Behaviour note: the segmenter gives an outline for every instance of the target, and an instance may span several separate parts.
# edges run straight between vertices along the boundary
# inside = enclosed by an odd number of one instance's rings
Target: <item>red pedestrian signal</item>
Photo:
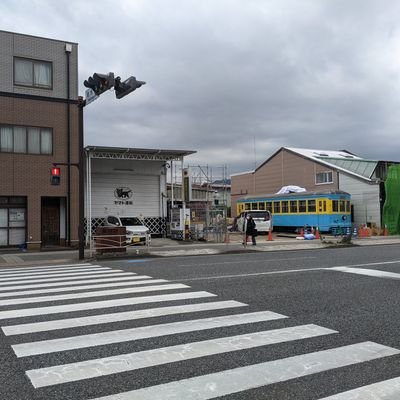
[[[60,183],[60,168],[56,167],[52,167],[54,168],[51,168],[51,185],[59,185]]]

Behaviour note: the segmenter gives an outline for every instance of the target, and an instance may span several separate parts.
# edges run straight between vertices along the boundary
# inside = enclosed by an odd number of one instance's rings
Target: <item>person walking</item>
[[[245,243],[243,244],[247,244],[248,237],[251,236],[253,245],[256,245],[256,239],[255,239],[257,234],[256,225],[253,219],[249,214],[247,217],[246,223],[246,227],[245,231],[246,235]]]

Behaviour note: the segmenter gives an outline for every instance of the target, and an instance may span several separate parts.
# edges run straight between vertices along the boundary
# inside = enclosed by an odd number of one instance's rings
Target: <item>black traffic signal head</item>
[[[94,73],[93,76],[84,81],[84,86],[93,90],[96,94],[97,95],[99,95],[106,91],[110,89],[114,86],[115,81],[114,77],[114,73],[111,72],[107,74],[102,74]]]
[[[132,76],[122,82],[120,77],[115,78],[115,86],[114,86],[116,98],[119,99],[127,95],[138,88],[145,84],[146,82],[136,80],[136,78]]]
[[[51,168],[51,185],[60,185],[60,168],[56,167],[52,167],[54,168]]]

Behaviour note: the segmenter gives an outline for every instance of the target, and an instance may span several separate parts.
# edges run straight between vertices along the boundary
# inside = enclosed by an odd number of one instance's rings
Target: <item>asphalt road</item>
[[[397,245],[318,250],[134,260],[104,261],[101,267],[53,267],[48,271],[37,266],[0,270],[0,399],[12,400],[49,399],[153,400],[226,399],[279,399],[314,400],[328,398],[334,400],[400,399],[400,249]],[[365,392],[348,392],[382,381],[369,389],[374,396]],[[342,392],[346,393],[339,397],[329,397]]]

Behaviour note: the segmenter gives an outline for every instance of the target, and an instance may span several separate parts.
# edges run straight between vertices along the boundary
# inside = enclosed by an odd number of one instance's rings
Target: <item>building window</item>
[[[19,58],[14,58],[14,84],[16,85],[29,86],[34,87],[52,89],[52,64],[49,62]]]
[[[0,246],[18,246],[26,242],[26,207],[27,201],[25,197],[14,197],[0,196]]]
[[[329,172],[324,172],[316,173],[316,184],[324,184],[333,183],[333,176],[331,171]]]
[[[0,126],[0,152],[32,154],[51,155],[53,152],[53,133],[51,128],[39,128],[16,126]]]

